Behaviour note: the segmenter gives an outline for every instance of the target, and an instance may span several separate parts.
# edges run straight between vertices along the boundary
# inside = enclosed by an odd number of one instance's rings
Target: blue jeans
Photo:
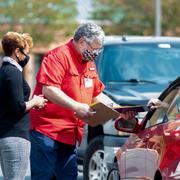
[[[1,167],[4,178],[4,180],[21,180],[25,179],[26,171],[28,167],[30,152],[30,142],[27,140],[23,138],[19,137],[6,137],[4,138],[0,138],[0,159]]]
[[[30,132],[31,144],[31,153],[30,157],[31,169],[31,179],[34,180],[50,180],[53,178],[54,174],[58,180],[77,180],[77,158],[76,147],[74,146],[58,142],[34,130]]]

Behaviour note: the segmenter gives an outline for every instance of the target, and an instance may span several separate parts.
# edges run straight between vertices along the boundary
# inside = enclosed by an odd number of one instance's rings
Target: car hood
[[[140,105],[145,104],[152,98],[158,98],[158,97],[161,93],[167,86],[169,84],[156,84],[142,83],[144,84],[136,83],[120,83],[116,84],[107,84],[105,89],[104,92],[106,94],[111,98],[117,103],[121,105]]]

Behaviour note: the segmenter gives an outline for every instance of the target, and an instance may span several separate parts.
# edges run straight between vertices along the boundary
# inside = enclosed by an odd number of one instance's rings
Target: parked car
[[[118,164],[119,169],[116,168],[116,164],[114,161],[114,165],[109,174],[107,179],[109,180],[124,179],[122,180],[131,179],[139,179],[162,180],[175,180],[180,179],[180,76],[161,94],[159,98],[160,100],[169,104],[169,108],[159,108],[153,111],[148,113],[142,121],[138,121],[137,119],[127,120],[118,120],[116,124],[117,129],[121,131],[132,133],[125,144],[116,152],[116,157]]]
[[[164,88],[177,77],[179,76],[180,58],[180,38],[170,37],[149,37],[127,36],[118,37],[107,37],[103,48],[96,60],[97,70],[101,79],[106,86],[104,93],[110,97],[120,105],[139,105],[146,104],[150,98],[157,98]],[[110,119],[107,123],[95,127],[85,126],[84,133],[84,138],[82,143],[78,150],[78,163],[83,165],[84,179],[89,180],[101,179],[103,180],[107,178],[108,170],[106,163],[104,163],[104,159],[107,154],[104,154],[104,149],[111,155],[109,160],[111,162],[117,149],[124,144],[129,135],[116,130],[114,127],[114,120]],[[139,118],[143,118],[145,114],[139,114]]]

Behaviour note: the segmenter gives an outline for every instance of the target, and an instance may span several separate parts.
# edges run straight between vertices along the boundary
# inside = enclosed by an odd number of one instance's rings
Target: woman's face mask
[[[16,57],[18,60],[18,64],[23,68],[26,66],[29,61],[30,57],[30,56],[26,54],[21,50],[20,52],[25,55],[25,57],[21,62],[17,56]]]
[[[23,68],[26,66],[29,61],[30,57],[29,55],[25,55],[25,57],[23,61],[19,61],[19,65]]]

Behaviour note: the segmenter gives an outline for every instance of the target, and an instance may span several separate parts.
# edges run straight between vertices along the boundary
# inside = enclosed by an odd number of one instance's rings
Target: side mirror
[[[134,132],[137,127],[138,123],[138,119],[137,118],[129,119],[131,120],[126,120],[122,118],[118,119],[115,120],[115,124],[114,124],[116,129],[120,131],[126,132],[130,132],[130,133]]]

